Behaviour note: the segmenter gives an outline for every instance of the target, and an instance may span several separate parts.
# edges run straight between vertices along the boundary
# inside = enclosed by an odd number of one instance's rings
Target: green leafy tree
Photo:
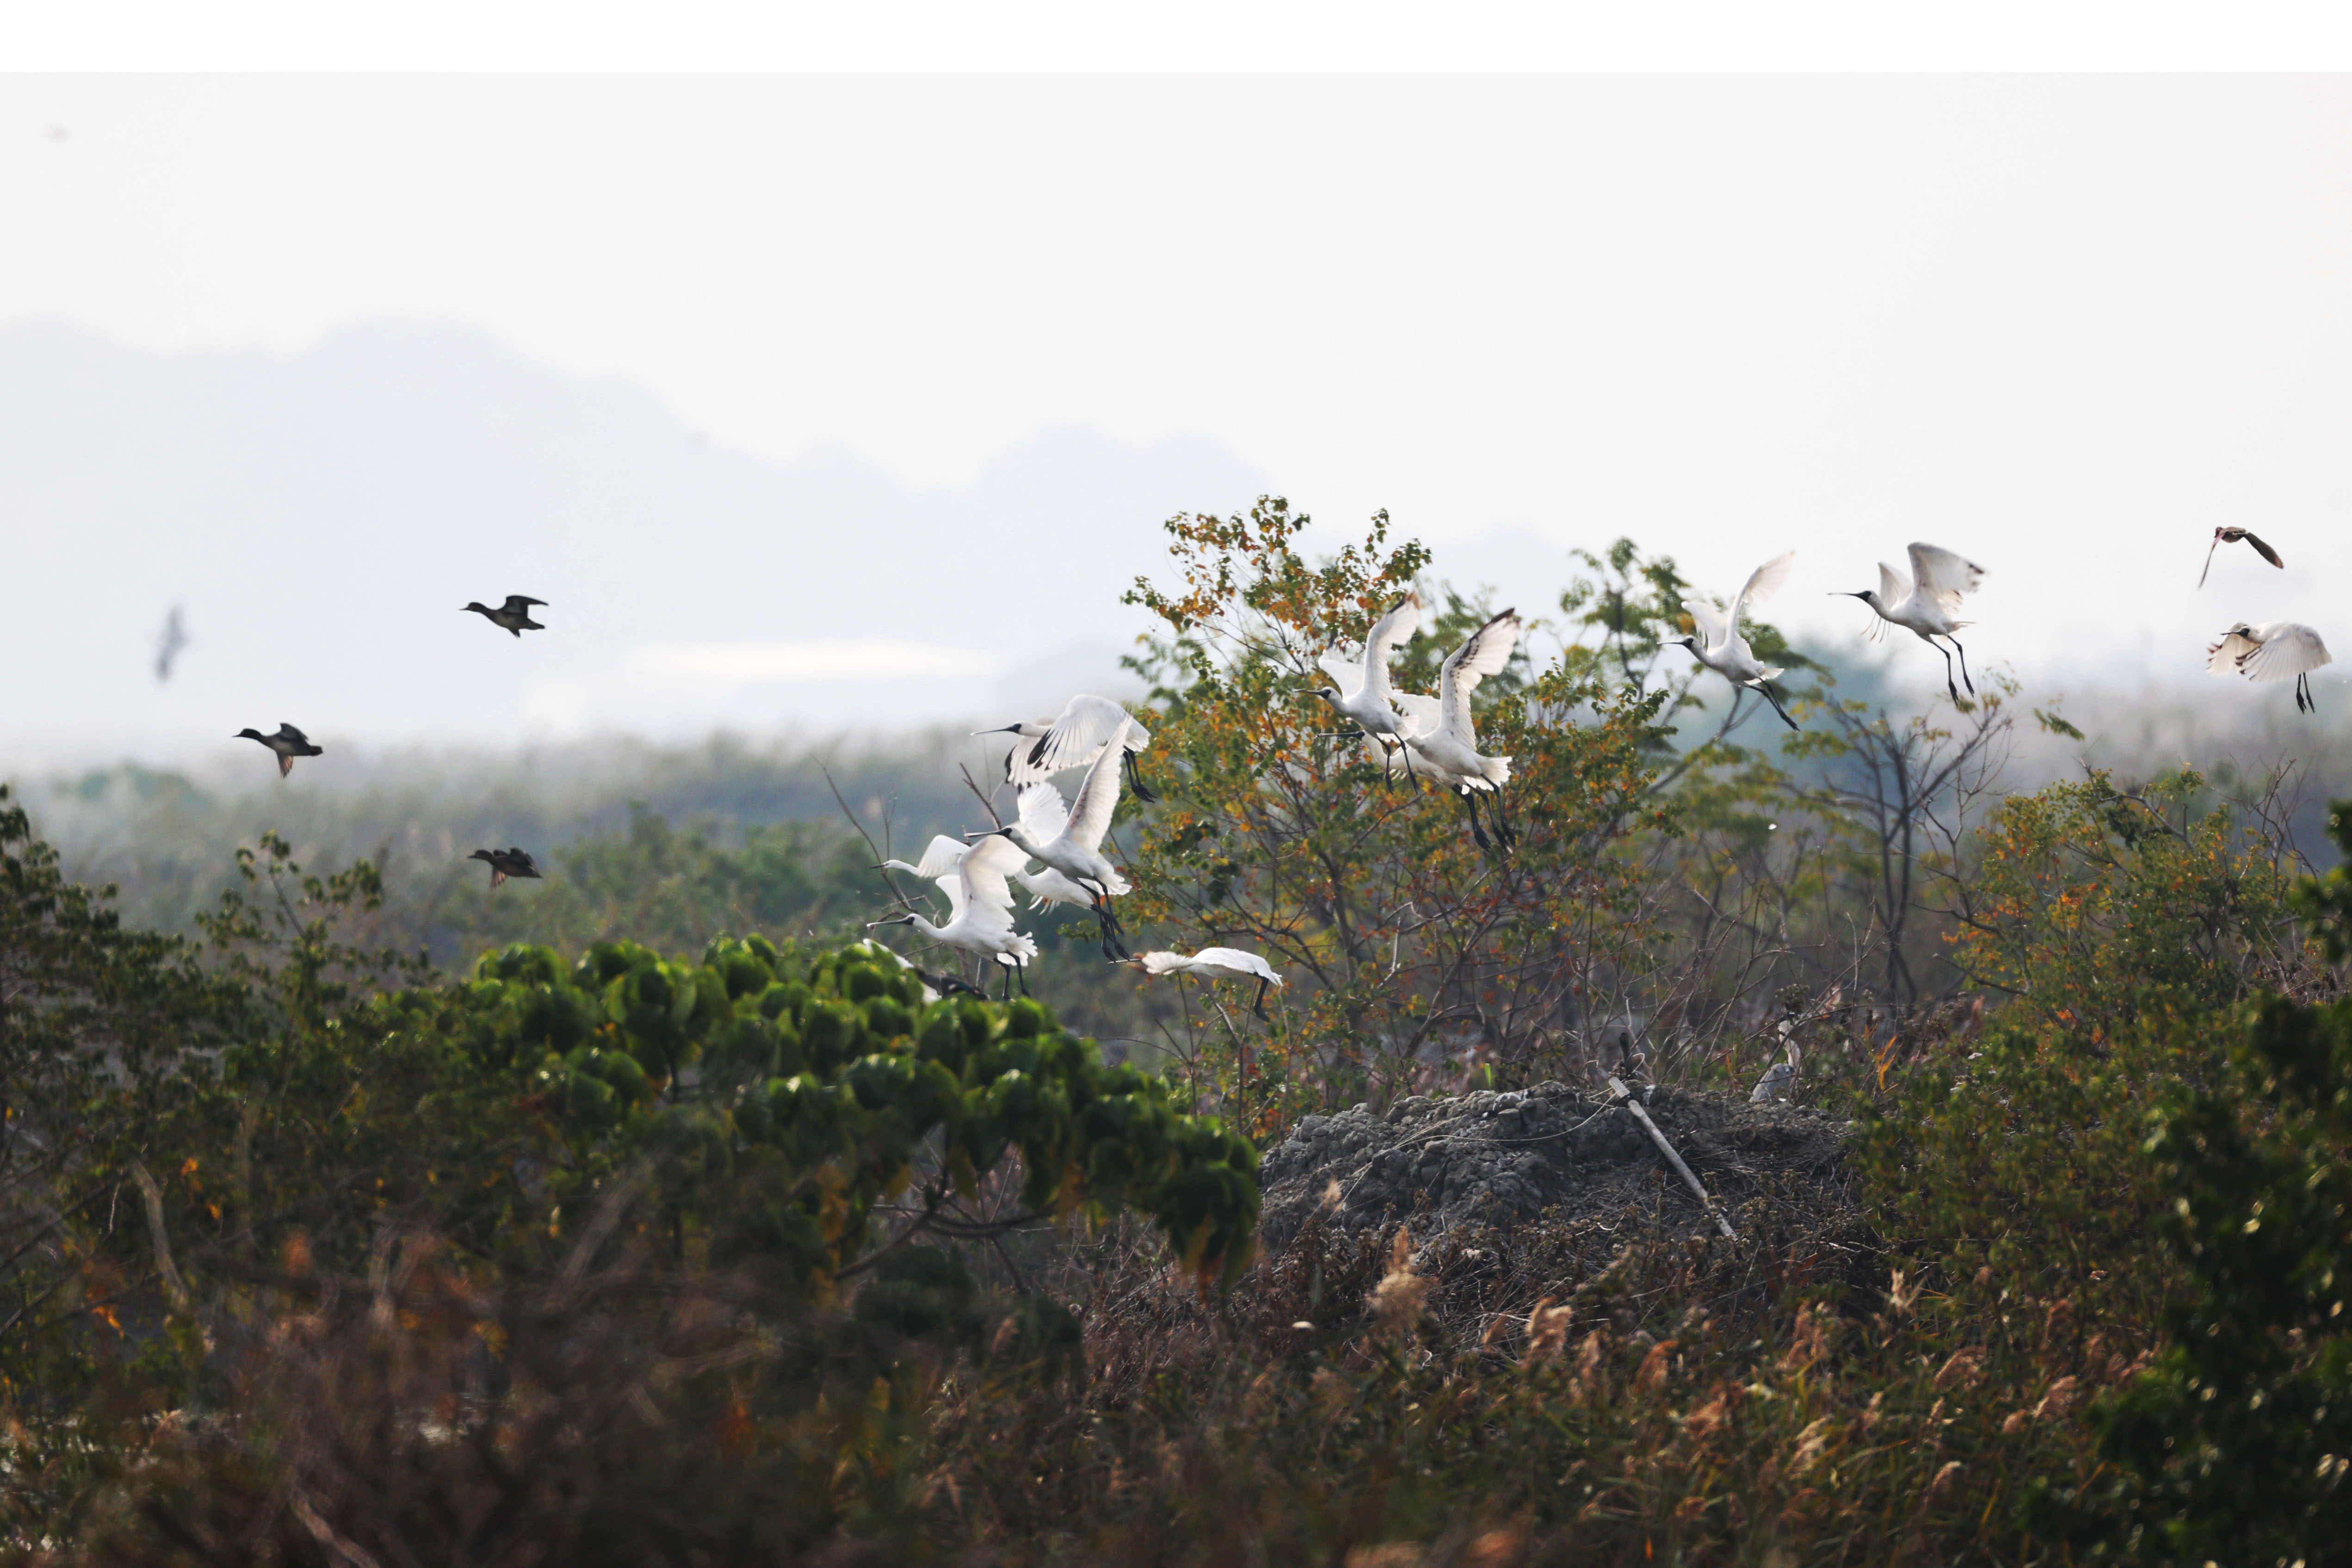
[[[1429,562],[1418,544],[1388,545],[1385,517],[1317,565],[1301,551],[1308,518],[1269,498],[1244,517],[1179,517],[1168,525],[1176,586],[1140,581],[1129,598],[1160,617],[1163,632],[1141,664],[1160,685],[1155,746],[1170,758],[1165,800],[1144,820],[1129,863],[1138,913],[1188,946],[1233,945],[1261,952],[1286,976],[1279,1019],[1261,1032],[1212,1001],[1206,1029],[1180,1042],[1194,1070],[1247,1111],[1261,1136],[1302,1111],[1490,1068],[1514,1078],[1569,1068],[1571,1033],[1645,931],[1638,879],[1622,846],[1632,830],[1662,821],[1647,794],[1652,728],[1662,698],[1606,686],[1594,662],[1533,670],[1524,656],[1480,687],[1476,723],[1483,749],[1511,757],[1519,842],[1507,857],[1480,851],[1449,792],[1424,787],[1342,726],[1315,692],[1329,679],[1314,663],[1326,649],[1357,643]],[[1489,612],[1451,594],[1391,665],[1401,688],[1430,690],[1443,660]]]
[[[2077,1499],[2105,1513],[2085,1532],[2104,1551],[2145,1560],[2318,1563],[2340,1562],[2352,1524],[2352,1321],[2344,1305],[2352,1283],[2352,1004],[2333,983],[2302,998],[2272,993],[2241,1009],[2210,1071],[2171,1086],[2154,1113],[2146,1147],[2168,1203],[2156,1216],[2156,1235],[2184,1268],[2189,1287],[2168,1315],[2169,1346],[2147,1373],[2099,1411],[2106,1451],[2126,1479]],[[2333,962],[2352,951],[2352,882],[2341,867],[2298,888],[2295,901]],[[2338,847],[2352,853],[2352,803],[2337,803],[2329,822]]]

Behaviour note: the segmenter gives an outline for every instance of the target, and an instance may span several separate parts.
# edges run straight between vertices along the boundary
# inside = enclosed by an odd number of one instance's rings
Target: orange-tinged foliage
[[[1129,921],[1171,931],[1184,947],[1227,945],[1260,951],[1286,977],[1274,1023],[1255,1032],[1236,1008],[1210,1005],[1183,1050],[1194,1072],[1244,1105],[1246,1122],[1264,1137],[1305,1110],[1463,1079],[1486,1063],[1506,1063],[1515,1079],[1568,1071],[1568,1034],[1598,976],[1639,946],[1646,933],[1631,866],[1618,848],[1628,831],[1663,821],[1644,793],[1654,776],[1644,732],[1657,702],[1610,694],[1589,666],[1528,671],[1525,656],[1481,687],[1475,718],[1481,750],[1512,759],[1507,805],[1518,839],[1508,857],[1479,850],[1457,800],[1389,771],[1315,693],[1328,683],[1315,656],[1360,638],[1429,560],[1417,544],[1387,548],[1385,517],[1318,567],[1297,552],[1306,517],[1267,500],[1244,517],[1181,517],[1168,525],[1180,590],[1140,584],[1130,599],[1157,612],[1168,629],[1148,662],[1166,710],[1153,735],[1169,786],[1125,862],[1136,887]],[[1432,691],[1437,664],[1486,614],[1457,602],[1396,653],[1392,676],[1401,689]]]

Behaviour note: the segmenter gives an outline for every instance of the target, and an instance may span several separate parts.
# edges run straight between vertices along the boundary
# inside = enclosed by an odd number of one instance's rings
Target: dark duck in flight
[[[486,861],[491,869],[489,886],[496,888],[509,877],[539,879],[543,875],[537,868],[531,855],[516,846],[506,850],[477,850],[467,858]]]
[[[297,757],[312,757],[321,755],[324,748],[311,743],[302,731],[289,723],[282,723],[276,734],[265,735],[250,727],[240,730],[235,737],[252,739],[265,746],[276,755],[282,778],[289,773],[294,760]]]
[[[530,618],[530,607],[545,605],[545,601],[523,595],[509,595],[502,607],[494,609],[477,601],[470,602],[460,611],[481,613],[495,625],[507,630],[519,639],[524,630],[544,630],[544,626]]]

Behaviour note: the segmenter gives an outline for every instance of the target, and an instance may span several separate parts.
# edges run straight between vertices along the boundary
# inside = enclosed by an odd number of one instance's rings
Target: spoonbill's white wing
[[[1957,611],[1960,598],[1978,590],[1984,570],[1952,551],[1923,542],[1914,542],[1907,547],[1912,570],[1921,592],[1948,616]]]
[[[1110,698],[1083,695],[1072,697],[1044,734],[1025,748],[1016,748],[1010,778],[1016,787],[1068,768],[1090,764],[1121,725],[1131,723],[1124,706]],[[1138,727],[1129,732],[1129,742],[1138,750],[1149,748],[1150,735]]]
[[[1430,735],[1434,732],[1441,719],[1442,705],[1438,698],[1416,693],[1392,692],[1391,704],[1404,721],[1399,731],[1401,739]]]
[[[1736,631],[1744,612],[1760,606],[1783,586],[1790,574],[1796,551],[1792,549],[1756,569],[1733,603],[1729,614],[1730,624]]]
[[[1018,823],[1033,845],[1045,845],[1061,836],[1068,825],[1069,809],[1057,787],[1048,781],[1041,781],[1019,789],[1017,798]]]
[[[966,895],[974,907],[986,906],[1008,915],[1015,901],[1007,883],[1008,877],[1026,865],[1027,853],[1003,833],[992,833],[972,843],[957,868]]]
[[[1221,977],[1250,977],[1262,979],[1275,986],[1283,985],[1281,977],[1262,956],[1248,951],[1223,947],[1212,947],[1200,950],[1192,956],[1192,964],[1196,972],[1223,971]]]
[[[950,904],[950,925],[955,925],[964,915],[969,902],[963,875],[960,870],[935,879],[936,883],[947,894]]]
[[[1129,726],[1123,723],[1112,736],[1088,771],[1072,808],[1067,833],[1073,842],[1090,852],[1098,847],[1112,821],[1122,779],[1122,739]]]
[[[914,874],[926,880],[937,880],[950,873],[965,856],[969,846],[962,841],[943,834],[935,836],[929,845],[920,862],[911,869]]]
[[[1364,684],[1363,664],[1336,649],[1327,651],[1317,658],[1317,663],[1332,679],[1343,700],[1352,699]]]
[[[1469,699],[1484,677],[1499,673],[1508,662],[1521,629],[1514,610],[1506,610],[1487,622],[1445,661],[1440,675],[1441,731],[1464,747],[1475,747]]]
[[[2213,674],[2226,676],[2244,674],[2240,662],[2258,650],[2261,645],[2252,639],[2232,631],[2224,634],[2220,642],[2209,646],[2208,673]]]
[[[1410,639],[1419,628],[1422,609],[1416,593],[1409,591],[1373,626],[1367,638],[1361,682],[1373,696],[1386,702],[1390,693],[1388,663],[1395,644]]]
[[[1878,598],[1883,608],[1891,612],[1912,593],[1912,580],[1903,573],[1886,563],[1879,564],[1880,580]]]
[[[1710,649],[1721,647],[1727,641],[1730,628],[1722,612],[1705,601],[1694,598],[1682,601],[1682,607],[1692,618],[1696,637],[1702,645]]]
[[[1016,879],[1033,896],[1032,909],[1041,909],[1055,904],[1090,908],[1095,901],[1089,893],[1057,870],[1049,867],[1040,873],[1033,873],[1024,871],[1016,873]]]
[[[2240,659],[2240,668],[2252,681],[2263,682],[2288,679],[2332,663],[2332,657],[2315,630],[2299,623],[2273,622],[2255,629],[2261,640],[2258,647]]]
[[[1135,956],[1136,959],[1150,975],[1156,977],[1189,970],[1191,960],[1185,956],[1171,951],[1152,951]]]

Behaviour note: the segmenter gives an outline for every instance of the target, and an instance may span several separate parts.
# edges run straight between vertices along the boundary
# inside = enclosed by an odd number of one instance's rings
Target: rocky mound
[[[1440,1098],[1412,1096],[1377,1116],[1360,1105],[1336,1115],[1310,1115],[1262,1163],[1263,1239],[1270,1252],[1279,1253],[1339,1188],[1327,1228],[1342,1235],[1373,1231],[1403,1220],[1430,1241],[1468,1228],[1506,1231],[1523,1225],[1614,1216],[1642,1206],[1664,1224],[1706,1225],[1699,1204],[1671,1169],[1631,1112],[1556,1082],[1527,1091]],[[1851,1124],[1806,1108],[1659,1087],[1645,1108],[1717,1200],[1735,1213],[1758,1197],[1800,1187],[1836,1188]]]

